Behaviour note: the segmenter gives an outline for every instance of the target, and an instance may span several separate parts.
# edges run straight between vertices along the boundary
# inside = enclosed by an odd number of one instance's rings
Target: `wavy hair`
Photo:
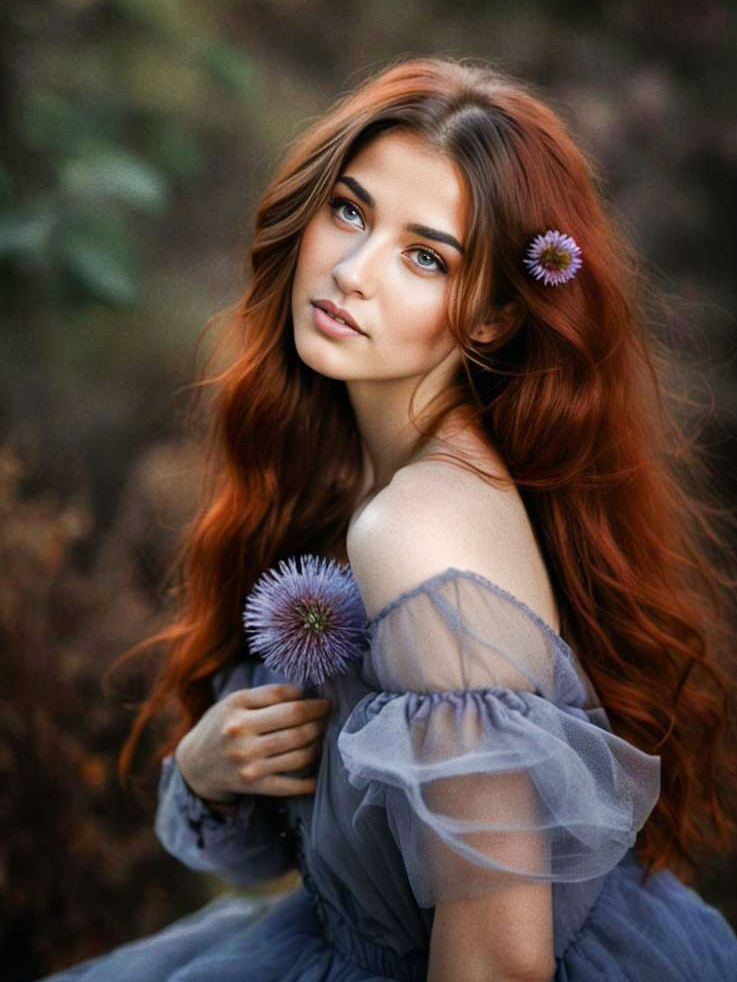
[[[736,826],[719,794],[735,768],[728,737],[735,683],[723,664],[729,556],[722,545],[724,512],[706,495],[707,473],[665,384],[670,370],[653,326],[651,295],[638,259],[609,214],[596,167],[571,137],[562,119],[532,89],[487,64],[442,57],[419,57],[391,63],[341,98],[290,145],[257,210],[251,253],[252,282],[228,322],[235,331],[236,355],[224,371],[201,382],[217,392],[207,440],[209,466],[200,511],[184,535],[176,563],[177,613],[168,626],[132,649],[161,646],[166,653],[150,696],[142,703],[120,757],[121,774],[128,774],[136,745],[147,722],[167,705],[175,705],[179,716],[158,756],[170,751],[212,702],[212,673],[248,654],[240,628],[243,600],[264,569],[293,554],[328,551],[343,541],[363,483],[361,440],[344,381],[321,376],[300,361],[293,342],[290,297],[302,232],[327,199],[343,167],[375,136],[397,126],[416,133],[458,165],[468,185],[470,211],[464,263],[449,287],[448,324],[464,358],[420,440],[430,438],[450,410],[461,406],[505,463],[523,499],[545,556],[561,614],[561,632],[578,653],[617,734],[662,759],[662,792],[638,838],[636,850],[649,875],[662,866],[691,879],[704,849],[730,849]],[[565,288],[547,289],[526,273],[520,259],[532,236],[551,227],[571,234],[583,250],[584,267]],[[471,341],[471,333],[509,302],[522,313],[488,344]]]

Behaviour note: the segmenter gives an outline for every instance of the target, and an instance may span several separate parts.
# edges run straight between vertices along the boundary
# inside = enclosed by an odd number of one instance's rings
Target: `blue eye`
[[[329,201],[329,205],[334,212],[338,213],[345,206],[354,210],[357,215],[361,216],[360,210],[348,199],[340,197],[335,197]]]
[[[414,265],[421,270],[427,272],[438,272],[447,273],[448,269],[447,265],[438,254],[428,247],[415,247],[409,250],[410,252],[421,253],[431,258],[435,264],[434,268],[419,262],[414,262]],[[352,209],[358,216],[362,218],[362,214],[360,210],[353,202],[346,198],[342,197],[334,197],[327,202],[332,211],[353,226],[353,222],[338,213],[344,208]]]
[[[430,257],[436,265],[435,268],[442,272],[446,272],[447,268],[444,262],[431,250],[425,247],[417,247],[409,251],[423,254]],[[417,263],[422,269],[432,269],[432,268],[421,263]]]

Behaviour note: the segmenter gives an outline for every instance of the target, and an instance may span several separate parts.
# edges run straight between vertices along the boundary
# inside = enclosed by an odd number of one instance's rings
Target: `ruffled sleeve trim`
[[[492,686],[462,691],[369,693],[354,706],[339,735],[337,744],[351,784],[364,793],[353,815],[354,826],[378,820],[376,806],[381,806],[404,859],[419,906],[433,906],[441,896],[473,895],[500,884],[499,872],[529,879],[573,882],[594,878],[614,867],[630,848],[658,798],[660,787],[660,757],[646,754],[600,725],[602,713],[577,706],[558,706],[534,692]]]
[[[229,840],[250,824],[254,806],[253,796],[240,795],[232,810],[222,813],[210,808],[206,801],[194,793],[185,780],[172,753],[162,760],[161,785],[161,795],[171,794],[177,809],[185,818],[196,839],[199,848],[205,850],[211,845]]]

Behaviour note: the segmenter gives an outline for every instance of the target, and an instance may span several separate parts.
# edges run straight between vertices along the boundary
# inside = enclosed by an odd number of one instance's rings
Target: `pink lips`
[[[329,300],[321,299],[313,302],[313,305],[327,311],[336,317],[342,318],[356,332],[363,333],[355,321],[351,316],[348,311],[338,306]]]
[[[362,333],[335,319],[325,310],[313,304],[312,303],[313,320],[317,328],[326,334],[336,338],[361,337]]]

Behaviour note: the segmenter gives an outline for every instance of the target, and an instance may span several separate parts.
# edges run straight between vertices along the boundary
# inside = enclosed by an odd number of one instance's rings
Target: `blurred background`
[[[181,527],[194,508],[202,461],[185,422],[186,388],[212,347],[209,333],[197,342],[208,319],[238,298],[247,285],[247,249],[254,207],[286,144],[345,91],[392,57],[435,52],[486,59],[541,86],[603,171],[606,193],[647,262],[655,283],[673,298],[672,338],[688,368],[688,385],[706,407],[701,434],[726,500],[734,501],[737,380],[735,361],[737,102],[734,73],[737,39],[734,7],[726,0],[615,0],[611,2],[496,0],[251,0],[4,0],[0,9],[0,521],[0,908],[0,962],[5,982],[23,982],[160,928],[229,886],[223,881],[187,870],[162,852],[151,830],[157,773],[144,774],[132,793],[122,793],[115,776],[114,759],[145,683],[145,668],[122,688],[103,685],[103,673],[124,650],[163,622],[163,583]],[[724,859],[703,871],[697,888],[737,926],[736,864]]]

